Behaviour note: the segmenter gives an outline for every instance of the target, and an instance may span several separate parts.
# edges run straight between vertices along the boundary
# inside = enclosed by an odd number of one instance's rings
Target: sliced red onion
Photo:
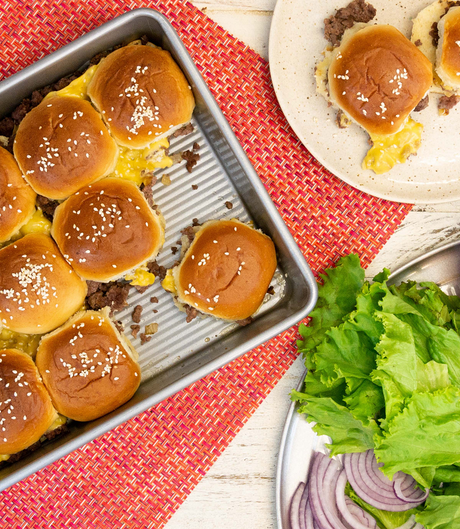
[[[347,482],[347,475],[345,470],[342,470],[337,482],[336,491],[335,489],[337,507],[340,513],[343,517],[345,521],[353,527],[353,529],[370,529],[368,523],[364,523],[352,514],[349,509],[346,503],[346,497],[344,492],[345,486]],[[376,527],[376,524],[373,526]]]
[[[361,474],[359,470],[359,458],[364,456],[357,454],[345,454],[343,460],[348,480],[357,494],[365,501],[376,508],[392,512],[401,512],[412,508],[416,505],[413,503],[409,503],[398,498],[394,492],[392,498],[385,497],[367,473]]]
[[[394,480],[394,487],[395,495],[400,499],[410,504],[414,507],[424,502],[427,498],[429,494],[429,489],[426,489],[424,493],[417,485],[416,481],[412,477],[412,484],[403,491],[401,486],[404,480]],[[407,495],[407,490],[409,492]]]
[[[348,509],[354,517],[360,521],[365,525],[367,524],[370,529],[377,529],[377,523],[373,516],[368,513],[347,496],[346,495],[345,501]]]
[[[392,499],[394,495],[393,483],[380,471],[379,465],[374,455],[373,449],[360,454],[358,459],[359,463],[359,471],[361,475],[368,475],[370,480],[369,485],[377,488],[382,496]]]
[[[308,501],[308,483],[307,483],[304,488],[300,502],[299,507],[299,515],[298,513],[299,521],[299,525],[300,529],[306,529],[306,509]]]
[[[305,513],[305,525],[306,529],[314,529],[314,521],[312,511],[310,506],[310,502],[308,500]]]
[[[292,498],[290,506],[289,515],[291,529],[300,529],[299,520],[299,511],[300,503],[306,484],[301,482],[298,486]]]
[[[316,523],[320,529],[348,529],[340,519],[334,496],[340,468],[338,462],[322,454],[318,453],[316,456],[315,463],[312,469],[310,487],[309,500],[311,504],[312,512]]]
[[[309,500],[314,520],[319,529],[335,529],[329,522],[323,508],[321,498],[323,479],[329,463],[328,457],[320,453],[317,452],[310,475]]]

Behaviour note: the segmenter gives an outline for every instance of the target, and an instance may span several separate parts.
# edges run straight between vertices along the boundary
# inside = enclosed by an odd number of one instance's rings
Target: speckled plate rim
[[[296,485],[307,476],[311,454],[319,448],[321,443],[329,439],[325,436],[318,436],[304,417],[297,412],[297,403],[292,402],[289,408],[284,425],[279,448],[275,481],[275,501],[277,525],[278,529],[291,529],[289,522],[284,522],[287,518],[289,503],[286,499],[291,494],[284,492],[287,487],[292,494]],[[439,267],[439,261],[445,259],[444,270],[438,273],[437,282],[442,283],[442,275],[452,270],[451,260],[459,263],[459,267],[456,273],[456,277],[460,276],[460,241],[455,241],[428,252],[412,260],[393,272],[389,278],[389,282],[399,283],[408,279],[417,271],[422,271],[431,275],[430,267]],[[305,369],[295,390],[302,391],[307,369]],[[299,447],[303,448],[302,461],[298,461]],[[290,463],[292,458],[296,463],[294,470]]]
[[[433,98],[428,109],[416,115],[416,120],[424,124],[422,144],[416,156],[412,156],[406,164],[398,165],[388,173],[379,176],[361,169],[361,163],[367,149],[367,134],[356,125],[341,131],[335,124],[335,111],[329,108],[322,97],[316,94],[313,75],[313,69],[327,43],[322,34],[324,18],[334,13],[336,9],[347,4],[347,0],[325,0],[320,3],[310,0],[278,0],[275,8],[270,31],[269,48],[270,69],[273,85],[281,108],[293,130],[299,139],[317,160],[336,176],[356,188],[372,195],[392,201],[416,204],[428,204],[448,202],[460,199],[460,123],[458,116],[460,109],[454,109],[447,118],[437,116],[436,102]],[[419,10],[430,4],[431,0],[414,0],[402,6],[395,0],[370,0],[377,9],[376,22],[381,23],[391,23],[410,36],[411,20]],[[308,26],[308,32],[300,29]]]

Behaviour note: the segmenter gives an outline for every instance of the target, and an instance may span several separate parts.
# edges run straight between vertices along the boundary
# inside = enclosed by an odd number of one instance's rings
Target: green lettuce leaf
[[[363,421],[355,418],[347,407],[339,405],[332,398],[309,398],[308,396],[299,408],[298,412],[307,414],[307,421],[317,423],[312,429],[320,435],[326,435],[332,438],[332,445],[327,445],[331,452],[331,456],[344,453],[363,452],[374,447],[374,436],[379,435],[379,428],[373,419]]]
[[[430,494],[427,500],[425,510],[416,514],[416,520],[426,528],[424,529],[458,529],[460,526],[460,496],[437,496]]]
[[[380,412],[385,405],[382,388],[367,380],[362,380],[356,388],[348,395],[343,398],[344,401],[350,410],[353,416],[358,419],[365,422],[371,418],[376,419],[380,417]]]
[[[354,309],[356,302],[356,297],[363,285],[364,279],[364,271],[360,265],[359,257],[353,253],[339,259],[335,267],[326,270],[324,275],[319,276],[325,281],[318,289],[318,300],[315,308],[310,315],[312,320],[309,326],[301,325],[299,331],[303,339],[298,341],[298,347],[301,352],[306,352],[316,347],[322,340],[326,331],[337,326],[342,322],[342,318]]]
[[[435,481],[439,483],[444,482],[448,483],[453,482],[460,483],[460,470],[457,466],[451,465],[452,466],[440,467],[436,469],[435,477]]]
[[[453,464],[460,461],[460,389],[451,386],[431,393],[415,393],[407,399],[405,408],[388,423],[388,431],[382,436],[375,438],[376,444],[375,453],[379,461],[384,462],[383,471],[391,479],[398,470],[411,474],[424,467],[436,467]],[[425,486],[430,486],[431,482],[422,479],[421,484]]]
[[[433,360],[428,362],[425,364],[417,357],[417,390],[421,392],[428,392],[447,387],[451,384],[447,365],[438,363]]]
[[[313,355],[313,361],[316,368],[315,373],[320,376],[321,380],[325,385],[330,386],[336,382],[339,378],[348,378],[369,379],[369,376],[375,367],[375,355],[372,343],[365,333],[359,332],[352,330],[345,330],[342,324],[340,327],[331,329],[326,333],[323,342],[316,349]]]

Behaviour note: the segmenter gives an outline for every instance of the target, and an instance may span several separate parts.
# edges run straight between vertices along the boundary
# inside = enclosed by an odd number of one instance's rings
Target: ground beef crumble
[[[372,5],[365,2],[365,0],[354,0],[345,7],[338,9],[335,14],[324,20],[325,27],[324,32],[325,38],[334,46],[338,46],[345,31],[353,26],[357,22],[367,23],[374,18],[376,14],[376,10]]]
[[[132,313],[132,320],[137,324],[139,324],[141,320],[142,310],[143,312],[143,307],[140,305],[136,305]]]
[[[181,157],[182,155],[182,159],[186,161],[186,168],[189,173],[191,173],[193,169],[197,164],[199,159],[200,159],[200,156],[198,152],[194,152],[194,150],[187,150],[183,152],[182,151]]]
[[[48,220],[53,221],[55,211],[59,204],[58,200],[52,200],[48,198],[41,195],[37,195],[36,202],[37,206],[42,210],[43,214]]]
[[[107,306],[111,308],[111,314],[127,306],[127,299],[130,288],[129,284],[116,281],[107,283],[101,283],[93,281],[87,281],[88,289],[86,299],[86,303],[90,309],[97,310]]]
[[[438,109],[443,112],[447,115],[452,108],[456,105],[457,105],[460,100],[460,96],[454,95],[450,96],[441,96],[438,101]]]
[[[429,104],[429,97],[427,94],[417,105],[414,109],[415,112],[418,112],[424,110]]]
[[[136,339],[139,332],[141,328],[140,325],[136,324],[134,324],[130,326],[131,330],[131,335],[132,335],[134,339]]]
[[[181,136],[185,136],[190,134],[194,132],[194,128],[192,124],[188,123],[189,124],[185,125],[174,132],[171,136],[172,138],[176,138]]]
[[[184,304],[184,308],[186,312],[186,323],[189,323],[198,316],[198,311],[196,308],[189,306],[191,305]]]
[[[157,277],[162,281],[166,276],[167,270],[164,266],[160,266],[156,261],[153,261],[146,264],[149,272],[153,274]]]
[[[141,333],[140,335],[141,345],[143,345],[151,340],[151,336],[147,336],[145,333]]]

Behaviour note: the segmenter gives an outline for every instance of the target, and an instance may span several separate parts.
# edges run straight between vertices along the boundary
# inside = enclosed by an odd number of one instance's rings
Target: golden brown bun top
[[[20,333],[33,334],[42,334],[58,327],[83,305],[87,290],[86,282],[82,281],[61,255],[55,243],[49,236],[39,233],[31,233],[0,250],[0,322],[7,328]]]
[[[400,129],[408,115],[425,95],[432,83],[432,64],[398,29],[388,25],[377,25],[367,27],[342,40],[342,44],[335,51],[328,75],[329,88],[332,101],[371,134],[393,134]]]
[[[88,87],[88,93],[93,103],[101,113],[112,135],[120,145],[133,148],[142,148],[153,142],[157,137],[166,134],[171,128],[190,121],[195,104],[193,95],[186,78],[167,50],[140,45],[123,47],[113,52],[102,60]]]
[[[107,178],[83,189],[62,203],[56,210],[51,233],[63,254],[78,274],[84,279],[105,282],[121,277],[131,270],[154,258],[164,242],[164,231],[157,213],[152,210],[144,196],[134,183],[118,178]]]
[[[447,13],[441,20],[438,26],[440,34],[440,38],[438,46],[438,52],[437,71],[445,85],[455,88],[460,88],[460,5],[449,9]]]
[[[53,407],[50,397],[41,380],[37,369],[33,361],[27,354],[15,349],[0,350],[0,454],[14,454],[37,442],[48,429],[57,417],[57,413]]]
[[[140,370],[137,361],[137,354],[127,339],[118,332],[108,316],[108,308],[102,311],[85,311],[78,313],[63,326],[52,333],[42,338],[37,352],[36,363],[44,382],[59,413],[77,421],[89,421],[109,413],[130,399],[140,384]]]
[[[179,300],[201,311],[226,320],[243,320],[254,314],[261,304],[266,293],[276,268],[276,257],[274,244],[269,237],[236,220],[226,221],[207,221],[196,234],[180,265],[174,269],[174,273]]]
[[[37,193],[52,199],[64,199],[77,191],[84,186],[98,180],[113,171],[118,157],[118,147],[110,135],[99,114],[88,101],[72,96],[53,96],[43,100],[39,105],[30,111],[19,125],[14,144],[14,153],[20,167],[28,182]]]
[[[28,221],[35,211],[35,206],[36,194],[24,179],[12,155],[5,149],[0,146],[0,243],[8,240]]]

